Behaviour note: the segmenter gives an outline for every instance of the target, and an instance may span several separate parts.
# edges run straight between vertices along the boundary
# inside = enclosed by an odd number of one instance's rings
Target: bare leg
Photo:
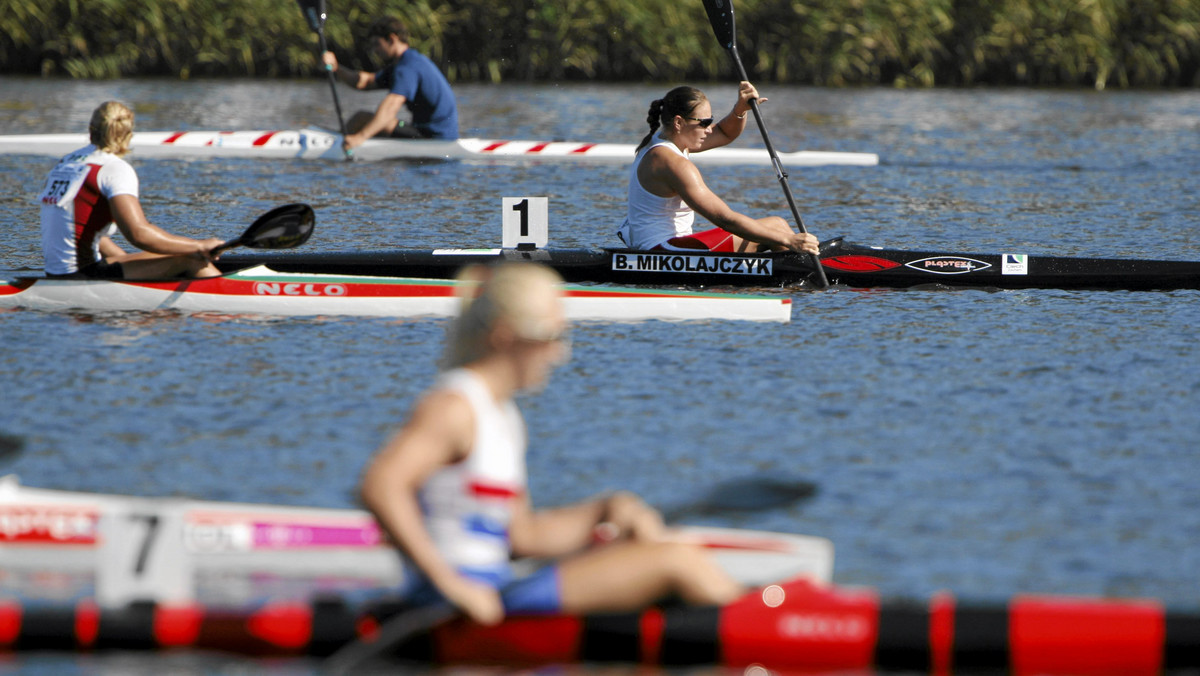
[[[604,546],[563,562],[560,566],[563,608],[567,613],[615,612],[636,610],[672,594],[693,605],[723,605],[740,597],[745,590],[712,561],[701,548],[689,544],[628,542]]]
[[[220,275],[221,271],[210,262],[189,256],[165,256],[143,252],[108,258],[109,262],[118,262],[122,264],[125,279],[134,280],[211,277]]]
[[[374,119],[374,113],[360,110],[355,113],[346,123],[347,131],[350,134],[355,134],[362,130],[366,125]],[[394,129],[398,121],[393,120],[390,125],[375,136],[389,136]]]

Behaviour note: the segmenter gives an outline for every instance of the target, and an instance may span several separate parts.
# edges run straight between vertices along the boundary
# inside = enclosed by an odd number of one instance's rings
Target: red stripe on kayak
[[[366,642],[377,640],[380,629],[380,623],[378,619],[368,615],[364,615],[356,620],[355,625],[355,631],[356,635]]]
[[[162,142],[163,145],[172,144],[184,136],[188,132],[176,132],[163,141]]]
[[[286,297],[391,297],[405,298],[452,297],[456,295],[455,286],[448,284],[396,283],[370,283],[234,279],[226,277],[179,281],[143,282],[121,281],[117,283],[175,292],[186,292],[237,297],[273,296]]]
[[[21,279],[8,283],[0,284],[0,296],[10,295],[14,295],[27,289],[35,283],[36,279]]]
[[[267,133],[260,137],[254,140],[252,143],[253,146],[262,146],[266,144],[277,132],[272,131]]]
[[[1009,630],[1012,673],[1019,676],[1049,673],[1151,675],[1161,673],[1166,633],[1165,613],[1160,604],[1152,601],[1108,601],[1089,599],[1018,597],[1011,602],[1009,609]]]
[[[872,590],[847,589],[837,590],[818,587],[804,578],[779,585],[782,589],[771,589],[770,605],[758,591],[750,594],[722,609],[719,622],[719,638],[725,666],[743,667],[753,664],[795,666],[800,659],[806,669],[868,670],[871,666],[878,637],[880,602]]]
[[[19,603],[12,601],[2,601],[0,605],[0,646],[11,646],[15,644],[21,632],[23,614],[23,610]]]
[[[246,628],[251,635],[274,646],[291,650],[297,650],[307,645],[312,635],[312,609],[306,605],[284,603],[267,607],[255,613],[247,620]]]
[[[546,147],[550,145],[550,142],[544,142],[542,143],[536,144],[527,150],[526,153],[538,153],[545,149]]]
[[[200,606],[195,605],[173,606],[160,606],[155,607],[152,632],[159,647],[182,647],[194,645],[198,640],[203,623],[204,611]]]
[[[788,553],[791,549],[789,544],[778,540],[762,539],[753,540],[749,539],[738,539],[722,540],[703,536],[703,547],[710,549],[719,549],[773,552]]]
[[[436,660],[445,663],[523,663],[534,662],[556,664],[572,663],[578,659],[583,626],[581,619],[565,616],[543,617],[531,616],[527,617],[511,616],[500,625],[483,626],[464,620],[450,622],[433,632],[433,653]]]
[[[937,676],[943,676],[952,673],[953,663],[955,599],[950,593],[938,593],[930,601],[929,636],[930,662],[931,673]]]
[[[662,611],[657,608],[650,608],[643,613],[639,620],[640,656],[642,664],[653,665],[661,662],[661,649],[665,623]]]
[[[74,628],[76,641],[80,647],[91,647],[95,642],[99,632],[100,622],[100,609],[93,600],[83,600],[76,606]]]
[[[506,141],[498,141],[490,144],[479,151],[485,153],[489,152],[493,152],[504,146],[509,143]]]
[[[874,272],[898,267],[902,264],[890,260],[877,257],[861,255],[846,255],[821,259],[822,265],[827,268],[849,272]]]
[[[598,144],[592,143],[588,143],[582,145],[577,148],[570,151],[571,154],[580,154],[585,153],[595,147]]]

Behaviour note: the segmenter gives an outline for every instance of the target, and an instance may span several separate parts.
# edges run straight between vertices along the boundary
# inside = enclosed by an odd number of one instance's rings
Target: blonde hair
[[[559,297],[562,278],[556,271],[543,265],[515,262],[486,267],[478,265],[468,267],[458,273],[462,305],[459,316],[450,325],[446,349],[442,359],[442,368],[447,369],[459,367],[487,356],[490,349],[488,341],[491,332],[499,323],[505,323],[519,333],[529,334],[546,333],[545,326],[550,319],[547,315],[550,299]]]
[[[129,108],[120,102],[110,101],[103,103],[94,110],[89,125],[90,141],[99,149],[120,156],[128,153],[132,139],[134,120],[134,114]]]

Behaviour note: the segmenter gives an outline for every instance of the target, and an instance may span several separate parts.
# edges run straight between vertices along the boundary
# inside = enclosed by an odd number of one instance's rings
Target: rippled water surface
[[[796,292],[791,324],[699,323],[586,324],[576,328],[573,359],[544,392],[522,401],[531,429],[530,467],[535,501],[552,505],[616,487],[637,490],[657,504],[671,504],[729,475],[773,472],[808,476],[822,487],[816,500],[790,510],[710,518],[709,523],[823,535],[837,544],[836,581],[875,586],[888,596],[923,597],[944,588],[966,598],[999,599],[1020,592],[1149,596],[1194,609],[1200,606],[1200,347],[1200,292],[868,291]],[[347,507],[362,466],[432,377],[444,321],[268,320],[147,314],[103,316],[11,312],[0,315],[1,431],[25,439],[24,452],[0,459],[0,473],[17,473],[30,485],[80,490]],[[791,185],[812,232],[872,244],[922,249],[1200,260],[1200,93],[832,90],[772,87],[764,113],[778,148],[878,152],[882,166],[792,169]],[[309,249],[498,245],[501,196],[549,195],[553,245],[610,245],[623,211],[625,166],[143,160],[137,162],[146,212],[161,226],[195,235],[234,236],[256,215],[278,203],[305,200],[317,209],[319,230]],[[324,82],[132,81],[77,83],[0,78],[0,134],[83,131],[93,105],[111,97],[134,104],[141,129],[248,129],[336,123]],[[667,87],[635,85],[459,86],[465,136],[637,142],[648,102]],[[41,267],[33,197],[53,159],[0,155],[0,175],[8,189],[0,198],[0,273],[26,272]],[[782,192],[768,167],[705,168],[708,184],[740,210],[785,214]],[[24,659],[30,670],[309,670],[308,663],[194,662],[113,659]],[[705,87],[722,110],[736,90],[722,82]],[[342,90],[344,108],[371,107],[376,99]],[[752,130],[739,143],[761,144]]]

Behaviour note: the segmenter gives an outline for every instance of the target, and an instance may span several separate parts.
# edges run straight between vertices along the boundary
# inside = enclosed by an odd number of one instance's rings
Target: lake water
[[[1200,610],[1200,346],[1200,292],[837,290],[794,293],[794,321],[786,325],[709,322],[580,325],[574,332],[574,356],[543,393],[522,400],[530,426],[534,501],[550,506],[618,487],[638,491],[654,504],[671,505],[732,474],[775,473],[809,477],[822,492],[806,505],[764,513],[709,517],[708,524],[821,534],[837,544],[836,582],[875,586],[888,597],[923,598],[943,588],[967,599],[997,600],[1021,592],[1152,597]],[[363,464],[434,376],[443,321],[218,319],[167,314],[103,316],[11,312],[0,315],[1,432],[25,439],[24,452],[0,459],[0,473],[16,473],[29,485],[77,490],[348,507]],[[794,169],[789,180],[808,226],[816,235],[900,248],[1200,260],[1200,92],[1116,92],[1017,90],[918,91],[763,87],[765,116],[777,148],[877,152],[881,166]],[[280,202],[305,201],[317,209],[318,229],[309,249],[498,245],[502,196],[548,195],[552,245],[614,246],[613,230],[622,219],[626,166],[136,160],[148,217],[168,229],[197,236],[234,237],[255,216]],[[0,134],[83,131],[95,104],[114,97],[134,105],[140,129],[255,129],[337,124],[325,82],[161,81],[69,82],[0,78]],[[458,86],[464,136],[638,142],[647,107],[666,85],[548,85]],[[41,268],[35,195],[52,158],[0,156],[6,194],[0,197],[0,273],[27,272]],[[30,673],[311,672],[310,662],[119,656],[22,656],[2,666]],[[769,167],[704,168],[707,183],[740,211],[787,215],[782,193]],[[705,85],[719,112],[733,102],[732,83]],[[376,97],[341,89],[343,108],[373,107]],[[762,144],[751,128],[738,144]]]

